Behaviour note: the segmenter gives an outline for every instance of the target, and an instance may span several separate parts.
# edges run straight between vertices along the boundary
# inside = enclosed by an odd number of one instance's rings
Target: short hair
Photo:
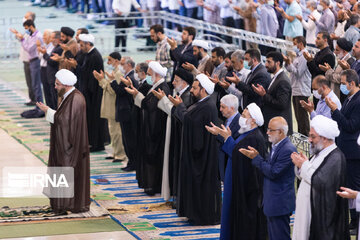
[[[141,62],[143,63],[139,63],[138,65],[141,72],[147,73],[148,69],[148,64],[145,62]]]
[[[330,1],[328,0],[320,0],[324,3],[325,3],[326,6],[330,6]]]
[[[130,64],[133,69],[135,67],[135,63],[131,57],[127,56],[124,57],[125,63],[126,64]]]
[[[359,85],[359,76],[355,70],[351,69],[346,69],[348,70],[345,70],[341,72],[341,76],[345,76],[346,77],[346,81],[349,83],[353,82],[356,84],[354,85]]]
[[[319,75],[315,77],[314,80],[318,86],[319,87],[326,86],[330,88],[331,86],[331,84],[329,80],[328,81],[324,75]]]
[[[54,34],[55,39],[60,39],[61,37],[61,32],[59,31],[55,31],[53,32]]]
[[[29,26],[27,27],[33,26],[35,29],[35,25],[33,20],[29,19],[27,20],[23,23],[24,28],[25,26]]]
[[[87,28],[79,28],[76,30],[80,30],[80,34],[89,34],[89,32]]]
[[[164,29],[162,25],[158,24],[154,25],[153,24],[150,28],[151,31],[152,29],[155,33],[159,33],[159,32],[163,34],[164,34]]]
[[[259,50],[257,49],[252,48],[247,50],[246,50],[245,54],[249,54],[251,59],[256,59],[259,63],[261,60],[261,54]]]
[[[317,8],[317,3],[315,1],[311,0],[307,2],[310,6],[311,7],[315,9]]]
[[[196,29],[193,27],[185,27],[184,26],[183,31],[187,31],[189,35],[193,36],[193,41],[195,39],[196,35]]]
[[[236,61],[244,60],[245,52],[242,50],[236,50],[236,52],[235,50],[231,56],[232,58],[236,58],[238,60]]]
[[[224,59],[229,58],[231,61],[231,57],[234,52],[235,51],[231,51],[227,53],[226,53],[224,57]]]
[[[225,56],[225,50],[221,47],[216,47],[211,50],[212,53],[215,52],[217,56],[217,57],[221,57],[220,56],[224,58]]]
[[[325,31],[322,31],[317,34],[322,34],[322,39],[326,39],[330,49],[332,51],[334,50],[333,46],[333,42],[330,37],[330,34],[329,33]]]
[[[304,47],[305,47],[307,43],[306,42],[306,38],[303,36],[298,36],[293,39],[296,40],[297,43],[302,43]]]
[[[273,118],[269,120],[272,121],[278,121],[276,122],[280,123],[281,126],[279,127],[281,131],[282,130],[283,131],[285,135],[287,135],[289,127],[288,128],[288,124],[286,120],[286,119],[280,116],[275,116],[277,117],[273,117]]]
[[[47,32],[51,34],[51,33],[55,31],[52,29],[45,29],[43,32],[43,34]]]
[[[360,16],[358,14],[355,14],[351,15],[351,16],[349,20],[350,25],[356,25],[360,19]]]
[[[276,64],[276,62],[279,62],[280,63],[280,67],[284,66],[283,65],[283,59],[284,59],[282,54],[280,52],[274,51],[269,52],[266,56],[266,58],[272,58]]]
[[[228,94],[224,96],[220,99],[220,103],[221,103],[227,106],[228,107],[232,108],[236,111],[238,110],[239,104],[239,100],[235,95],[231,94]]]

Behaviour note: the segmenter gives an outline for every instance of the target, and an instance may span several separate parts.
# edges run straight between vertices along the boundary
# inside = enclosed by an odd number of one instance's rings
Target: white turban
[[[94,44],[95,39],[93,35],[91,34],[80,34],[79,37],[80,40],[85,42],[89,42],[93,44]]]
[[[64,85],[70,86],[74,86],[77,81],[77,78],[75,74],[74,74],[70,71],[66,69],[60,69],[55,75],[56,78]]]
[[[205,89],[208,94],[211,95],[214,91],[215,85],[206,75],[201,73],[196,76],[196,79],[199,81],[201,86]]]
[[[163,77],[165,77],[167,73],[167,68],[163,67],[159,62],[155,61],[151,61],[148,66],[156,73],[162,76]]]
[[[192,43],[193,47],[194,46],[200,47],[206,50],[210,49],[209,48],[208,42],[207,42],[203,40],[194,40]]]
[[[336,137],[339,136],[340,132],[338,128],[338,126],[337,122],[333,120],[322,115],[318,115],[312,119],[310,125],[315,130],[317,134],[328,139],[335,140]]]
[[[258,107],[256,103],[251,103],[245,108],[247,108],[249,112],[251,117],[254,119],[255,119],[256,124],[260,127],[261,126],[264,124],[264,120],[263,115],[260,108]]]

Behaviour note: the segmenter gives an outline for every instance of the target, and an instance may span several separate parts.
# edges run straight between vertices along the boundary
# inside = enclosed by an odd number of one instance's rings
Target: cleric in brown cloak
[[[84,97],[74,86],[77,80],[76,76],[71,71],[64,69],[60,69],[56,74],[55,88],[61,101],[56,111],[41,103],[37,103],[37,106],[46,113],[46,120],[51,123],[50,144],[50,149],[48,167],[74,167],[74,198],[50,198],[50,203],[54,212],[58,213],[62,213],[66,211],[70,211],[74,213],[88,211],[90,203],[90,175],[89,152],[89,148],[86,117],[86,103]]]

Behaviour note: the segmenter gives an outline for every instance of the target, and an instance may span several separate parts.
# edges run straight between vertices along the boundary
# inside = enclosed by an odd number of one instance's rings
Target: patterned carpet
[[[144,194],[143,190],[138,188],[134,173],[125,173],[120,169],[127,163],[112,163],[111,161],[104,158],[109,155],[107,151],[104,151],[91,154],[91,196],[95,203],[111,212],[111,218],[131,233],[135,237],[139,239],[219,239],[220,226],[192,226],[183,218],[177,217],[175,210],[158,195],[151,197]],[[0,127],[22,144],[41,160],[45,164],[47,165],[49,149],[49,137],[50,125],[43,119],[25,119],[20,117],[20,113],[31,108],[24,105],[26,99],[22,97],[3,83],[0,82]],[[96,179],[107,179],[107,182],[100,181]]]

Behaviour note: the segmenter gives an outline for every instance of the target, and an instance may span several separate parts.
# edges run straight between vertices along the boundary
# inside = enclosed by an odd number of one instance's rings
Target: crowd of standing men
[[[60,114],[70,114],[66,121],[72,122],[72,111],[67,112],[63,109],[73,109],[71,102],[77,99],[86,114],[76,126],[88,126],[78,135],[86,139],[75,153],[89,154],[88,151],[102,151],[111,138],[113,156],[108,156],[115,162],[128,160],[124,171],[135,171],[139,187],[151,196],[160,193],[167,202],[173,197],[178,216],[185,216],[192,224],[201,225],[221,224],[221,239],[290,239],[290,216],[296,208],[293,239],[349,239],[348,203],[344,198],[357,198],[355,190],[360,190],[360,148],[357,142],[360,131],[360,94],[359,90],[360,52],[360,39],[353,43],[345,38],[339,38],[336,42],[336,50],[332,51],[333,42],[328,31],[318,31],[314,45],[320,50],[314,57],[306,51],[307,42],[304,36],[294,36],[293,41],[295,54],[286,56],[278,51],[267,51],[265,64],[262,63],[260,50],[254,48],[226,53],[222,46],[211,49],[206,41],[196,39],[196,29],[192,27],[182,28],[181,44],[167,37],[161,24],[150,26],[150,37],[157,45],[155,59],[136,64],[130,56],[123,56],[118,52],[111,52],[106,59],[113,71],[105,72],[102,57],[94,44],[96,39],[83,27],[75,31],[69,27],[62,27],[59,31],[45,30],[43,35],[35,28],[35,14],[27,12],[23,24],[26,33],[22,34],[14,29],[10,29],[21,42],[22,52],[29,59],[23,63],[29,89],[30,105],[38,103],[34,109],[21,113],[24,118],[42,118],[45,111],[47,120],[52,123],[52,139],[59,145],[66,135],[61,134]],[[293,132],[292,99],[299,132],[308,136],[312,155],[310,159],[298,152],[288,137]],[[72,208],[81,211],[88,209],[87,193],[74,196],[81,196],[83,205]],[[351,211],[351,228],[357,230],[358,218],[356,211]],[[50,157],[62,161],[56,154],[57,145],[52,145]],[[301,180],[296,198],[294,183],[295,174]],[[43,105],[42,84],[47,107]],[[224,182],[224,196],[221,195],[221,182]],[[311,94],[313,89],[314,102],[308,98]],[[90,148],[84,152],[83,147],[88,144]],[[88,162],[89,157],[83,157],[83,161]],[[89,186],[83,182],[85,188],[89,191]],[[74,142],[66,137],[70,145]]]

